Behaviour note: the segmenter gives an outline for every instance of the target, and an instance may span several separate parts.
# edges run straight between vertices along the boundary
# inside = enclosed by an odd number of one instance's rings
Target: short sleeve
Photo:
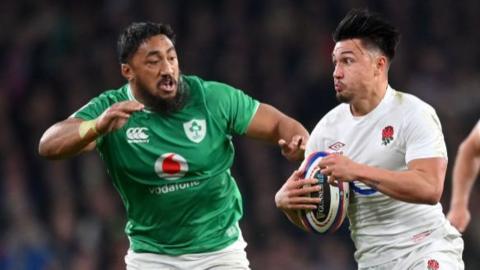
[[[101,95],[90,100],[89,102],[74,113],[73,113],[71,117],[79,118],[85,120],[91,120],[96,118],[102,114],[110,105],[107,96],[102,94],[103,95]]]
[[[421,109],[414,112],[405,120],[406,129],[405,127],[406,152],[405,159],[406,163],[416,159],[425,158],[441,157],[447,159],[447,152],[441,125],[440,121],[435,111],[432,107],[425,105]]]
[[[115,91],[108,91],[92,99],[85,105],[78,110],[69,117],[79,118],[87,121],[95,119],[99,116],[108,108],[114,103],[120,101],[124,98],[117,97],[118,93]],[[103,142],[105,136],[102,136],[97,138],[96,142],[98,148]]]
[[[207,95],[207,102],[216,107],[214,110],[219,112],[227,121],[228,134],[244,134],[251,122],[260,104],[259,101],[254,99],[240,90],[219,82],[213,82],[204,82],[204,86],[208,92]]]
[[[324,125],[324,119],[322,119],[322,120],[318,122],[314,129],[312,131],[306,145],[305,152],[305,158],[306,158],[312,154],[313,152],[320,151],[321,147],[320,148],[321,140],[321,130],[325,130]]]

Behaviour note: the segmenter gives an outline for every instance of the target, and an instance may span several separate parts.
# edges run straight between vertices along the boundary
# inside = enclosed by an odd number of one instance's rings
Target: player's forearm
[[[309,134],[307,130],[300,123],[294,119],[287,116],[284,116],[279,122],[277,130],[277,138],[274,138],[274,142],[276,143],[279,139],[283,139],[287,141],[291,140],[293,136],[299,135],[304,137],[306,139],[305,140],[309,138]]]
[[[358,180],[379,191],[395,199],[411,203],[432,204],[436,204],[440,199],[443,189],[443,182],[437,179],[433,179],[434,177],[423,172],[410,170],[399,172],[376,168],[364,165],[360,165],[360,169],[358,171]]]
[[[476,154],[475,149],[471,148],[464,144],[462,144],[459,149],[456,159],[453,171],[453,189],[452,194],[451,207],[463,207],[467,208],[472,187],[475,181],[479,171],[480,167],[480,156]]]
[[[61,159],[73,156],[87,150],[90,150],[94,148],[94,142],[98,135],[93,126],[92,127],[92,122],[88,123],[82,120],[73,118],[69,118],[52,126],[45,132],[40,140],[39,147],[39,153],[40,155],[49,159]]]

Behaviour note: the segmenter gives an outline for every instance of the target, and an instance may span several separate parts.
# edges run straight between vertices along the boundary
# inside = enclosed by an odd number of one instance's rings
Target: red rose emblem
[[[430,259],[429,261],[428,259],[427,265],[427,269],[430,270],[438,270],[440,267],[438,261],[434,259]]]
[[[394,134],[394,128],[391,126],[386,126],[382,131],[382,144],[385,145],[389,144],[394,138],[393,136]]]

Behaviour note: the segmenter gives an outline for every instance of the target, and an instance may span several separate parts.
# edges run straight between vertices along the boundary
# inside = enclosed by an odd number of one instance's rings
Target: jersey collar
[[[140,103],[141,103],[141,102],[137,100],[134,96],[132,91],[131,88],[130,84],[127,84],[127,94],[128,100],[132,101],[136,101]],[[149,110],[144,108],[142,111],[147,113],[151,113],[153,112]]]
[[[385,93],[383,97],[377,106],[371,111],[365,115],[361,116],[354,116],[351,112],[350,106],[347,106],[348,111],[350,116],[357,121],[363,121],[364,119],[368,119],[382,112],[384,107],[385,107],[385,104],[389,102],[393,96],[395,92],[395,90],[389,85],[387,85],[387,88]]]

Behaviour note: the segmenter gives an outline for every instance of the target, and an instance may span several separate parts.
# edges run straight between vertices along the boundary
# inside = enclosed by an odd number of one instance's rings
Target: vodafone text
[[[161,186],[151,187],[149,189],[150,194],[154,194],[159,195],[186,189],[200,185],[200,181],[194,180],[195,181],[183,182],[184,183],[166,184]]]

